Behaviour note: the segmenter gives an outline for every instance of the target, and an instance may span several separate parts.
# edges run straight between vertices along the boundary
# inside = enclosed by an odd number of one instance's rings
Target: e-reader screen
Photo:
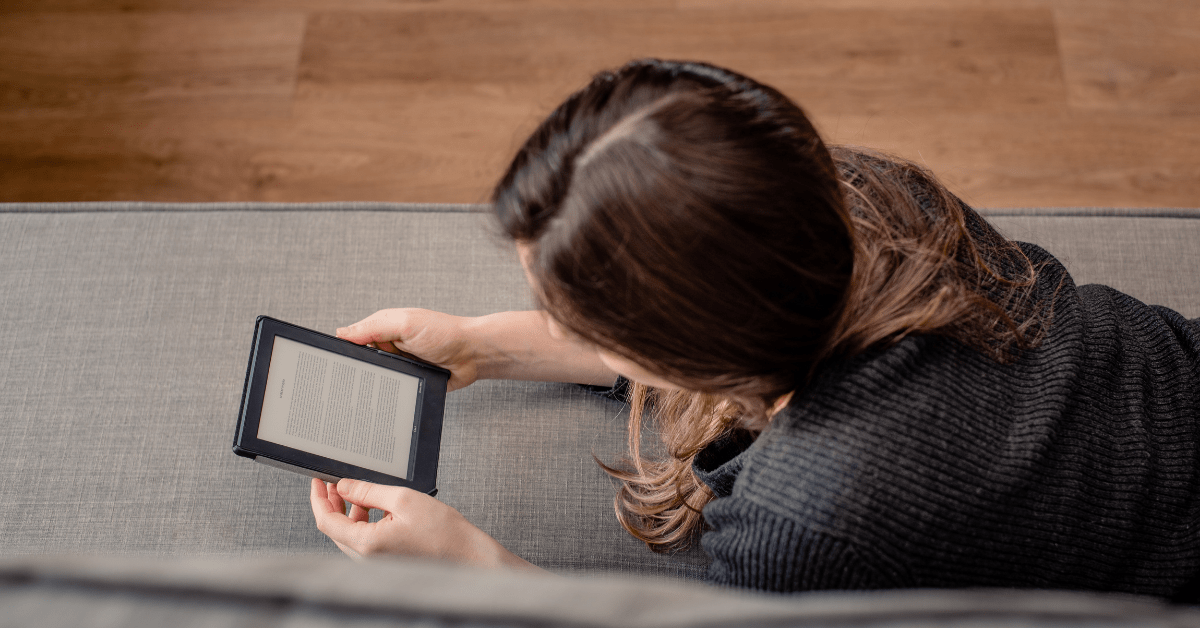
[[[297,449],[401,478],[411,479],[410,457],[418,410],[417,401],[420,378],[343,356],[276,335],[271,353],[266,390],[257,434],[259,439]]]

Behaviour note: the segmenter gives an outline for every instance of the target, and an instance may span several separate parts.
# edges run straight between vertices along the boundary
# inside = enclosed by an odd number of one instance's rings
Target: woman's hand
[[[382,310],[350,326],[338,329],[337,337],[362,345],[370,344],[379,349],[390,353],[405,352],[452,371],[447,390],[455,390],[468,386],[478,378],[478,344],[468,337],[468,324],[472,319],[422,309],[405,308]]]
[[[595,347],[577,339],[551,333],[544,313],[539,311],[504,312],[478,317],[460,317],[422,309],[404,308],[382,310],[353,325],[337,330],[338,337],[359,344],[371,344],[381,350],[390,352],[403,351],[450,370],[449,390],[461,389],[479,379],[510,379],[611,385],[617,375],[600,358]]]
[[[363,481],[342,479],[335,485],[313,478],[310,497],[318,529],[331,538],[344,553],[356,559],[374,555],[401,555],[439,559],[485,567],[502,567],[531,570],[538,568],[504,549],[499,543],[470,523],[457,511],[428,495],[406,488],[375,484]],[[384,511],[382,519],[375,523],[369,523],[368,516],[372,507]],[[352,504],[349,513],[345,514],[345,502]]]

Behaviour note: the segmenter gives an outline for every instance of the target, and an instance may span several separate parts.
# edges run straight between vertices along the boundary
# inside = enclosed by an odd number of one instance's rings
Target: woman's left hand
[[[456,510],[428,495],[408,488],[375,484],[363,481],[342,479],[335,485],[313,478],[310,497],[317,528],[330,537],[341,550],[355,559],[373,555],[401,555],[440,559],[486,567],[503,567],[532,570],[538,568],[509,552],[491,537],[469,522]],[[371,508],[381,509],[385,515],[377,522],[369,523],[368,515]],[[349,514],[344,510],[347,502],[351,504]]]

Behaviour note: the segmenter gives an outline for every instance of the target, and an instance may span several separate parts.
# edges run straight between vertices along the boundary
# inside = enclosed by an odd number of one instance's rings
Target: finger
[[[311,484],[310,499],[318,527],[335,543],[339,549],[352,558],[361,559],[363,555],[358,548],[371,531],[371,524],[360,521],[355,521],[345,515],[341,507],[342,501],[336,490],[331,490],[333,486],[314,478]]]
[[[400,353],[393,341],[380,341],[375,344],[376,348],[382,351],[389,353],[396,354]]]
[[[351,521],[362,522],[369,522],[369,509],[360,506],[356,504],[352,504],[348,516]]]
[[[359,558],[364,555],[364,548],[369,547],[372,539],[376,533],[377,524],[361,521],[355,521],[341,513],[330,511],[317,517],[318,529],[331,539],[343,552],[352,557]]]
[[[375,484],[370,482],[345,478],[339,481],[335,490],[347,501],[365,508],[376,508],[390,513],[396,509],[396,504],[405,491],[412,490],[401,487]]]
[[[348,556],[356,560],[363,560],[364,556],[360,553],[347,545],[334,540],[335,545]]]
[[[404,311],[397,309],[389,309],[379,311],[356,323],[347,327],[338,329],[338,337],[360,344],[384,342],[399,338],[401,334],[399,330],[403,327]]]
[[[326,483],[327,489],[328,499],[333,509],[342,514],[346,514],[346,505],[341,495],[337,491],[334,484],[330,483]]]
[[[371,321],[380,317],[386,310],[380,310],[361,320],[348,326],[337,329],[337,336],[344,339],[366,344],[371,339],[361,340],[355,340],[364,335]]]
[[[337,511],[332,503],[326,483],[314,477],[311,482],[310,491],[310,500],[314,515],[319,519],[323,516]]]
[[[334,489],[332,485],[315,478],[313,478],[311,483],[310,498],[315,515],[334,513],[345,515],[345,504],[339,493]]]

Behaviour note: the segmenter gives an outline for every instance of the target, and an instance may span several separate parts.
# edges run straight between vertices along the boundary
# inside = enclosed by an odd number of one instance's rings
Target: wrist
[[[478,379],[503,379],[566,382],[593,384],[610,384],[616,376],[599,358],[595,348],[588,344],[551,335],[547,323],[546,315],[539,310],[496,313],[471,319],[464,323],[463,334],[472,345],[472,352]]]
[[[478,379],[513,379],[512,374],[516,371],[517,361],[512,347],[504,346],[513,340],[513,315],[526,314],[515,312],[500,312],[466,319],[462,331],[473,354]]]
[[[508,569],[526,571],[543,571],[542,569],[525,560],[508,550],[492,537],[473,525],[468,523],[473,531],[473,540],[471,554],[464,562],[477,566],[493,569]]]

